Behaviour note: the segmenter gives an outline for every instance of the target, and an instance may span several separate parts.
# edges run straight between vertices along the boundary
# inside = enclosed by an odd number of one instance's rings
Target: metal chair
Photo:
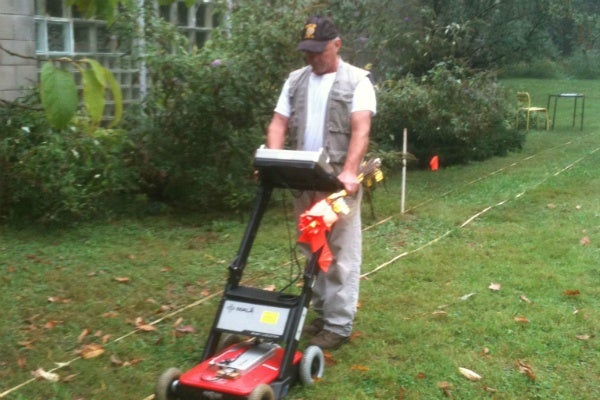
[[[526,125],[526,130],[529,131],[530,121],[530,114],[535,113],[536,118],[536,122],[541,113],[545,119],[545,129],[548,130],[549,128],[549,121],[548,112],[547,108],[543,107],[531,107],[531,98],[528,92],[517,92],[517,105],[516,120],[516,124],[517,130],[519,127],[519,115],[523,112],[525,113]],[[537,122],[535,126],[538,126]]]

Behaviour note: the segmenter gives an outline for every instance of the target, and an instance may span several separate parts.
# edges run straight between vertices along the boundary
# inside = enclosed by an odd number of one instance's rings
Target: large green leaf
[[[113,98],[114,104],[114,116],[113,120],[110,125],[111,127],[116,125],[121,120],[123,112],[123,101],[122,92],[120,87],[114,76],[110,70],[105,69],[105,76],[109,86]]]
[[[48,62],[43,65],[41,72],[41,95],[42,105],[45,111],[46,116],[51,125],[58,129],[66,127],[69,122],[77,111],[78,102],[77,89],[73,76],[70,72],[56,67],[52,63]]]
[[[105,105],[105,85],[98,81],[94,70],[90,69],[84,69],[82,72],[83,94],[84,103],[93,123],[97,125],[100,121],[102,117]]]

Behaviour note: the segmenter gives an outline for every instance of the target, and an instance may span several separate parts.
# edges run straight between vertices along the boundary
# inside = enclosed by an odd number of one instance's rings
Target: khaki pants
[[[328,241],[333,257],[333,261],[327,272],[319,271],[313,290],[312,304],[314,309],[325,321],[324,329],[343,336],[349,336],[352,330],[353,322],[356,313],[359,293],[359,285],[362,256],[361,209],[362,187],[357,194],[345,199],[350,211],[349,215],[341,215],[338,221],[333,225]],[[297,217],[309,208],[316,202],[326,197],[329,193],[313,192],[304,192],[294,200],[295,213]]]

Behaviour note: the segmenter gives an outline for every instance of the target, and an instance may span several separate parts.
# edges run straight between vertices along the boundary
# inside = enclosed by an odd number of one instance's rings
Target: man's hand
[[[361,182],[358,179],[357,175],[347,171],[343,171],[338,175],[338,179],[344,186],[344,188],[349,195],[353,195],[359,190]]]

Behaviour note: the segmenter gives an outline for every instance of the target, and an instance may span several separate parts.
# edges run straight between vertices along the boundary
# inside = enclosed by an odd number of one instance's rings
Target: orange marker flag
[[[439,159],[437,155],[436,155],[432,157],[429,163],[430,165],[430,169],[433,171],[437,171],[439,167]]]

